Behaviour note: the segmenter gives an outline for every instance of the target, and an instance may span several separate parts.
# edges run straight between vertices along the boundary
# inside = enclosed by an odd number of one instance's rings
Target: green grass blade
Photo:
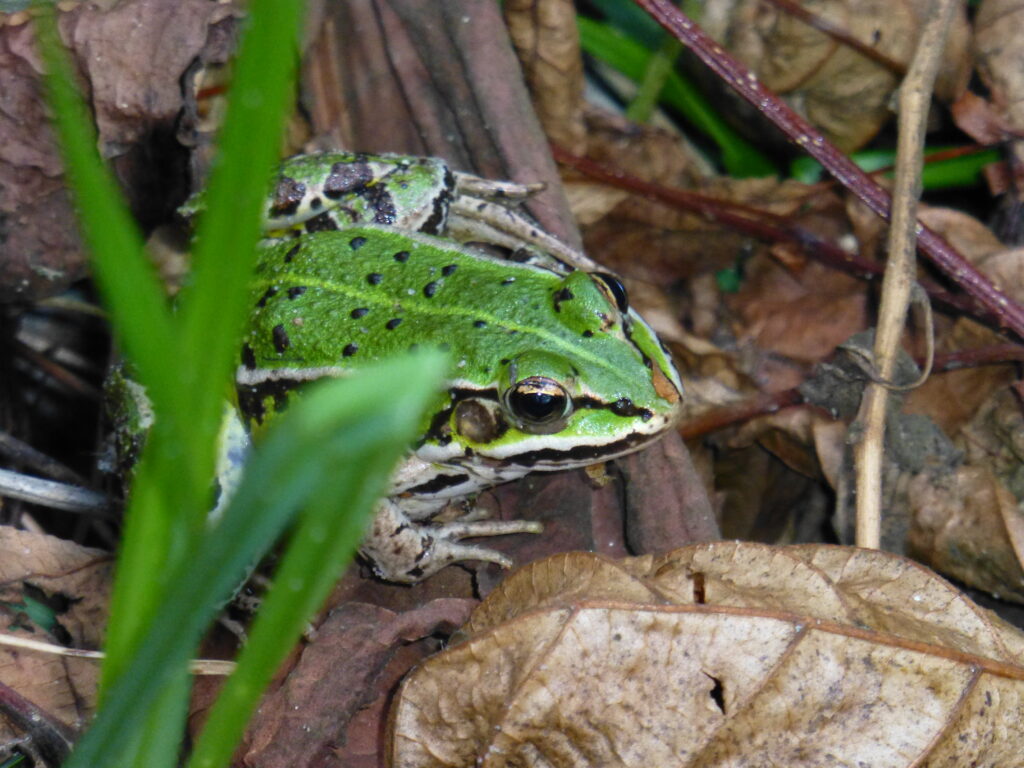
[[[924,189],[931,190],[970,187],[982,182],[981,172],[985,166],[1003,160],[999,149],[984,149],[958,157],[929,161],[927,155],[948,150],[955,147],[928,147],[925,151],[925,163],[922,170],[922,185]],[[853,153],[850,158],[867,173],[892,166],[895,161],[895,149],[880,149]],[[790,164],[790,175],[799,181],[810,184],[819,182],[824,175],[822,166],[810,157],[800,157]]]
[[[93,271],[123,351],[132,360],[141,379],[145,382],[155,408],[165,415],[153,440],[152,452],[169,441],[162,436],[175,433],[176,415],[187,415],[183,393],[176,385],[177,373],[173,323],[162,288],[144,254],[140,235],[123,202],[120,189],[100,159],[91,120],[74,83],[69,60],[57,35],[52,9],[43,9],[36,21],[41,52],[49,74],[45,79],[67,172],[81,216],[83,235],[92,255]],[[129,622],[140,620],[159,603],[152,596],[158,588],[168,547],[173,511],[189,500],[179,495],[180,486],[172,481],[163,488],[150,484],[149,503],[131,504],[134,508],[145,506],[147,514],[128,513],[124,539],[136,543],[123,549],[128,556],[118,565],[118,582],[112,602],[110,637],[118,638],[118,616]],[[154,475],[140,466],[140,475]]]
[[[222,403],[229,386],[232,361],[246,312],[247,285],[259,230],[260,202],[281,141],[285,110],[294,87],[298,32],[302,3],[256,0],[249,5],[249,16],[236,67],[229,109],[220,138],[220,151],[211,184],[208,213],[201,219],[191,284],[180,294],[172,344],[153,346],[174,363],[170,378],[178,398],[170,403],[153,396],[157,422],[149,437],[139,474],[148,478],[153,487],[133,490],[113,599],[103,680],[104,689],[121,673],[138,640],[140,630],[152,613],[162,609],[164,578],[180,558],[187,556],[204,527],[211,500],[211,488]]]
[[[219,137],[222,160],[214,167],[206,192],[206,212],[198,221],[196,245],[193,254],[193,282],[183,291],[181,312],[184,380],[196,435],[196,459],[204,472],[213,468],[215,437],[219,425],[224,386],[238,357],[238,342],[248,310],[248,285],[261,221],[261,209],[273,167],[279,155],[287,109],[293,98],[303,3],[296,0],[256,0],[250,4],[249,25],[236,62],[225,123]]]
[[[215,768],[227,764],[263,692],[277,669],[301,634],[308,620],[324,602],[347,562],[352,559],[366,527],[366,516],[352,514],[353,510],[370,510],[380,495],[393,463],[392,453],[372,450],[361,454],[361,462],[346,460],[340,462],[335,473],[306,510],[275,575],[274,583],[251,630],[248,642],[240,655],[238,667],[223,689],[196,744],[189,768]],[[362,485],[356,481],[357,473],[366,475]]]
[[[622,0],[590,0],[609,23],[624,34],[651,50],[655,50],[667,36],[665,32],[655,20],[644,10],[632,2],[622,2]]]
[[[748,142],[743,139],[725,122],[695,86],[673,71],[666,80],[661,95],[662,102],[676,109],[693,125],[716,143],[722,154],[722,162],[727,172],[738,177],[756,177],[776,174],[777,170],[772,162]],[[652,53],[647,48],[604,24],[582,17],[577,17],[583,50],[636,82],[641,82]]]
[[[627,119],[640,123],[645,123],[649,121],[667,81],[672,73],[677,58],[682,50],[682,43],[667,36],[665,40],[649,59],[643,77],[638,86],[637,92],[625,111]]]
[[[44,79],[65,164],[65,171],[80,214],[82,235],[91,253],[94,276],[112,320],[121,349],[134,362],[144,380],[156,382],[173,381],[173,360],[166,352],[173,338],[171,319],[163,290],[144,252],[142,238],[124,202],[121,190],[98,155],[96,134],[89,114],[75,84],[69,59],[57,33],[53,9],[41,7],[35,22],[40,51],[48,73]],[[164,391],[152,393],[158,397]]]
[[[328,382],[311,389],[278,419],[248,463],[245,478],[219,523],[200,540],[187,562],[180,562],[169,575],[165,604],[148,624],[137,653],[114,682],[93,725],[78,744],[65,768],[123,765],[124,750],[131,748],[134,734],[144,727],[164,685],[174,681],[205,630],[242,578],[247,569],[278,538],[299,507],[318,497],[313,509],[322,510],[329,502],[320,495],[323,489],[360,504],[347,509],[346,531],[352,538],[335,551],[353,547],[372,499],[382,491],[388,469],[408,444],[441,377],[444,362],[438,355],[415,355],[391,361],[346,380]],[[341,475],[348,479],[343,488],[333,479]],[[278,639],[283,644],[293,639],[294,632]],[[313,538],[331,534],[321,528]],[[262,658],[276,658],[280,648]]]

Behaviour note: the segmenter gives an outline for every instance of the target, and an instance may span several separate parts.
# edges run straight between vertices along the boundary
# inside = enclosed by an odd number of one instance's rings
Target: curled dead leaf
[[[1014,496],[987,466],[964,465],[944,478],[921,476],[913,480],[910,495],[912,522],[908,538],[909,550],[929,565],[953,577],[1005,599],[1024,603],[1024,517]]]
[[[93,650],[101,645],[113,558],[109,554],[51,536],[0,526],[0,615],[5,633],[20,638],[50,643],[61,642],[69,647]],[[95,660],[61,656],[12,648],[0,648],[0,681],[60,723],[78,728],[88,721],[94,711],[99,669]],[[30,606],[32,602],[48,606],[53,615],[52,625],[45,628],[30,620]],[[0,717],[0,743],[6,743],[19,735]]]
[[[214,28],[240,14],[231,4],[192,0],[170,3],[159,0],[128,0],[118,3],[82,3],[66,9],[62,4],[59,22],[62,37],[75,58],[97,124],[99,148],[104,157],[112,160],[137,213],[175,201],[142,198],[175,189],[167,168],[155,169],[150,156],[161,135],[170,134],[182,107],[182,77],[197,58],[203,58]],[[0,301],[33,300],[58,293],[85,274],[85,256],[78,238],[75,211],[63,180],[61,162],[51,131],[39,77],[42,67],[35,50],[32,24],[0,25],[0,175],[0,240],[5,245],[0,255]]]
[[[1024,5],[1018,0],[985,0],[979,4],[975,20],[975,32],[974,45],[978,61],[978,72],[990,92],[994,106],[1001,111],[1011,128],[1020,129],[1024,123],[1024,47],[1020,44],[1021,26],[1024,21]]]
[[[776,4],[742,0],[716,0],[707,4],[702,21],[707,31],[756,72],[767,87],[783,96],[842,149],[850,152],[870,140],[891,116],[889,102],[899,81],[899,74],[807,24]],[[932,11],[930,6],[909,1],[889,2],[882,0],[814,0],[800,3],[801,7],[841,30],[885,58],[905,67],[912,53],[923,18]],[[969,28],[962,7],[951,25],[936,91],[943,99],[952,99],[965,89],[970,73]]]
[[[576,552],[533,563],[514,574],[476,610],[465,628],[467,640],[426,661],[405,680],[392,711],[389,764],[398,768],[489,766],[890,765],[1020,765],[1019,711],[1024,693],[1024,668],[1018,665],[1024,636],[977,606],[922,566],[897,556],[850,548],[810,546],[776,548],[758,544],[719,542],[690,546],[659,557],[648,556],[615,562],[594,555]]]
[[[533,0],[514,0],[503,4],[503,11],[511,39],[523,68],[537,114],[549,138],[571,152],[582,155],[586,142],[586,134],[583,117],[583,66],[574,4],[569,0],[537,3]]]

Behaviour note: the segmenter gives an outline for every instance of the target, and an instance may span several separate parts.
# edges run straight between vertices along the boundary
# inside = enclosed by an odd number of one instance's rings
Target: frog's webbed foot
[[[541,533],[542,525],[535,521],[463,520],[440,524],[412,522],[394,501],[384,500],[378,505],[372,526],[361,546],[361,554],[370,561],[376,575],[383,580],[401,583],[416,583],[431,575],[447,565],[462,561],[475,560],[497,563],[506,569],[514,564],[507,556],[487,547],[460,543],[465,538],[525,533]]]

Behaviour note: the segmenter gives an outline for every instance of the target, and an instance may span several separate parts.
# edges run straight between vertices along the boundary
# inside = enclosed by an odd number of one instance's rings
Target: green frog
[[[261,244],[251,290],[252,310],[240,349],[236,380],[239,412],[247,430],[224,430],[236,436],[232,451],[241,457],[238,434],[258,434],[310,380],[344,375],[387,356],[430,345],[448,350],[451,373],[424,418],[418,437],[394,473],[387,498],[380,501],[360,551],[382,580],[415,583],[451,563],[475,559],[511,566],[504,554],[463,539],[542,530],[537,522],[485,520],[467,503],[478,491],[536,472],[577,468],[627,454],[649,444],[673,426],[680,407],[682,385],[667,350],[631,306],[621,283],[612,274],[575,268],[592,263],[541,231],[514,207],[536,188],[452,173],[440,159],[325,152],[284,161],[265,213],[266,238]],[[433,521],[448,505],[461,502],[467,509],[452,522]],[[512,253],[510,259],[465,242],[495,244]]]

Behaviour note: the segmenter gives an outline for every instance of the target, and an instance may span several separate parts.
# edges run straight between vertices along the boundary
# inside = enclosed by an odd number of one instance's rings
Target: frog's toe
[[[541,523],[533,521],[463,520],[437,525],[424,524],[409,521],[396,506],[385,500],[380,505],[373,525],[361,548],[362,554],[372,565],[377,576],[387,581],[402,583],[415,583],[426,578],[449,564],[472,560],[497,563],[503,567],[511,567],[513,563],[507,556],[487,547],[461,543],[461,539],[522,533],[538,533],[542,531]]]
[[[491,520],[469,519],[464,518],[453,522],[432,526],[429,530],[439,538],[451,541],[455,541],[466,538],[494,536],[524,533],[542,533],[543,525],[537,521],[517,520]]]
[[[508,556],[484,546],[461,543],[461,539],[466,538],[542,532],[543,527],[539,522],[522,520],[508,521],[459,521],[425,528],[423,555],[420,560],[406,575],[417,580],[424,578],[447,565],[464,561],[477,561],[492,562],[509,569],[514,563]]]

